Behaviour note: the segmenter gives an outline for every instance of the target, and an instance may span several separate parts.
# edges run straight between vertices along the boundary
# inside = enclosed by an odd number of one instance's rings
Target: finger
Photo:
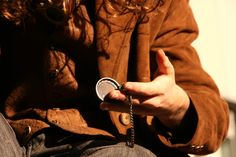
[[[124,103],[118,102],[114,103],[113,101],[113,103],[107,102],[102,102],[100,105],[100,107],[102,110],[115,111],[119,112],[128,113],[130,112],[130,107],[128,103]],[[133,113],[139,115],[156,115],[155,110],[156,112],[155,108],[152,107],[148,107],[142,104],[141,106],[141,104],[137,105],[133,104]]]
[[[144,98],[160,94],[160,92],[158,90],[158,82],[126,82],[123,86],[122,92],[127,93],[125,94],[132,95],[134,97],[144,99]]]
[[[100,104],[100,108],[103,110],[115,111],[120,112],[125,112],[129,113],[129,105],[123,102],[117,101],[116,102],[114,101],[110,102],[103,102]]]
[[[107,94],[104,99],[104,101],[110,101],[108,102],[113,101],[126,101],[127,99],[126,95],[119,90],[113,90]]]
[[[169,60],[169,58],[167,57],[162,49],[159,49],[157,52],[157,59],[158,67],[159,75],[165,74],[168,75],[174,75],[174,70],[173,66]]]

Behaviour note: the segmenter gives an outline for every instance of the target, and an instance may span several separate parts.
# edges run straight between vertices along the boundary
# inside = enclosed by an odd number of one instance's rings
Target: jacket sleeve
[[[176,83],[186,91],[191,101],[189,110],[186,114],[180,127],[175,130],[170,131],[171,134],[166,135],[166,134],[157,133],[157,136],[167,147],[176,148],[183,152],[195,154],[208,154],[217,150],[226,136],[229,122],[228,115],[228,105],[221,97],[218,89],[212,78],[205,72],[200,63],[199,57],[195,50],[190,44],[198,37],[198,28],[191,9],[188,3],[188,0],[172,0],[166,13],[159,31],[156,35],[152,45],[151,51],[155,52],[157,48],[162,48],[166,53],[173,65],[175,70],[176,79]],[[184,140],[181,137],[190,137]],[[154,129],[158,130],[158,124]]]

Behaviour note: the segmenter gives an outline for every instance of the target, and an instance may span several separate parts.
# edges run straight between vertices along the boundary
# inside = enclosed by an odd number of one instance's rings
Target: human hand
[[[104,102],[102,102],[100,108],[106,110],[110,110],[122,112],[129,112],[129,103],[126,95],[132,95],[133,99],[132,104],[133,102],[133,111],[135,114],[146,115],[152,115],[158,117],[161,122],[168,127],[172,128],[178,125],[181,121],[183,117],[189,106],[190,101],[189,98],[184,90],[176,84],[175,79],[175,74],[174,69],[168,58],[162,50],[158,50],[157,54],[157,58],[159,75],[155,79],[150,82],[127,82],[122,86],[122,90],[114,90],[109,93],[106,97]]]

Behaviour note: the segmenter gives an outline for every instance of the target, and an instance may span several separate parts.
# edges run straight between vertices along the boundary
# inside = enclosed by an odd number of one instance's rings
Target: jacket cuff
[[[193,138],[195,131],[197,127],[198,119],[197,113],[192,103],[190,103],[189,107],[184,116],[180,124],[176,128],[172,129],[171,129],[167,127],[162,123],[161,123],[159,119],[155,117],[154,119],[154,123],[159,134],[163,136],[172,144],[185,144],[189,142]]]

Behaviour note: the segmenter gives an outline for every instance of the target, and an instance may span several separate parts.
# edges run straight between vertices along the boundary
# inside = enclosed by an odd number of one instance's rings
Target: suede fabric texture
[[[3,88],[0,101],[2,111],[15,131],[21,144],[25,144],[34,134],[43,129],[53,126],[74,133],[90,135],[102,135],[114,138],[118,135],[126,135],[130,126],[122,124],[119,118],[122,113],[109,111],[110,122],[108,126],[116,129],[115,133],[94,124],[99,122],[99,117],[93,116],[97,114],[86,114],[86,110],[80,110],[76,103],[82,104],[86,106],[93,97],[88,97],[90,93],[83,82],[94,84],[96,78],[103,77],[112,77],[121,84],[128,80],[146,82],[150,81],[158,75],[156,56],[157,49],[163,49],[175,68],[176,83],[186,91],[191,101],[197,121],[192,122],[197,124],[193,134],[186,142],[172,142],[171,137],[159,132],[161,126],[155,124],[155,118],[150,116],[136,116],[136,131],[148,138],[139,138],[141,144],[155,153],[166,157],[181,152],[182,156],[190,153],[197,154],[207,154],[216,151],[226,136],[229,122],[227,103],[222,99],[215,83],[202,67],[198,56],[191,44],[198,36],[198,28],[187,0],[164,0],[163,4],[143,14],[142,9],[132,11],[122,14],[112,8],[109,0],[95,0],[95,18],[91,20],[85,5],[81,5],[80,9],[77,13],[84,16],[84,25],[74,25],[75,17],[70,20],[69,26],[63,34],[59,31],[50,36],[44,33],[36,33],[32,29],[28,33],[16,31],[11,32],[6,40],[1,39],[3,52],[0,56],[1,74],[5,74],[1,81],[1,88]],[[93,77],[90,67],[77,66],[79,61],[75,58],[84,56],[98,63],[99,76]],[[59,67],[61,71],[56,77],[51,80],[51,72]],[[145,6],[150,9],[155,0],[147,0]],[[80,80],[80,68],[84,68],[81,72],[90,78]],[[86,95],[88,99],[82,103],[76,101],[77,99]],[[88,51],[86,55],[81,55],[80,51]],[[185,134],[189,134],[189,130],[180,130]],[[79,38],[74,36],[73,32],[77,32]],[[16,34],[18,34],[21,40],[16,40]],[[16,68],[27,69],[19,72]],[[95,106],[99,106],[99,102],[95,100]],[[90,54],[88,49],[92,49],[94,53]],[[79,59],[85,63],[88,59]],[[30,71],[30,75],[21,74]],[[17,64],[13,68],[10,64]],[[90,48],[95,42],[96,46]],[[48,43],[53,43],[51,48]],[[22,64],[27,66],[17,67]],[[44,58],[37,62],[38,58]],[[55,51],[54,47],[60,49]],[[25,43],[28,44],[25,50]],[[24,76],[29,76],[26,80]]]

